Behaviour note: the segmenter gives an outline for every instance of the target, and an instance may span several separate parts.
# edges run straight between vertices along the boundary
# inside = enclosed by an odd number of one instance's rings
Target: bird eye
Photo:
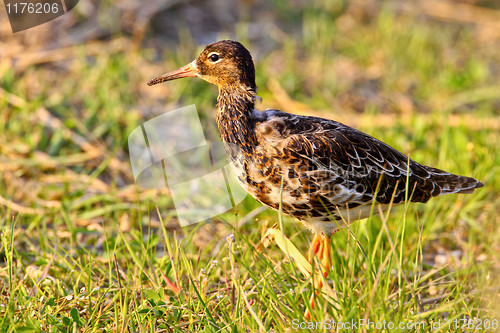
[[[217,62],[220,58],[220,57],[217,53],[213,53],[209,55],[208,59],[212,62]]]

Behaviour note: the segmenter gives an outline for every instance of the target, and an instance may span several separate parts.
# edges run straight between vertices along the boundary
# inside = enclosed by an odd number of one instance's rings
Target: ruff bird
[[[454,193],[470,193],[484,185],[474,178],[457,175],[417,163],[395,149],[373,137],[336,121],[310,116],[303,116],[276,110],[257,111],[254,107],[256,96],[255,70],[251,54],[243,45],[236,41],[224,40],[206,46],[197,59],[179,69],[160,76],[148,82],[148,86],[185,77],[198,77],[219,87],[219,95],[217,101],[217,125],[239,182],[247,192],[262,204],[275,210],[282,209],[283,213],[299,220],[314,233],[309,254],[310,262],[316,256],[321,264],[325,278],[331,266],[330,251],[330,236],[349,223],[370,216],[374,201],[382,209],[408,201],[425,203],[432,197]],[[314,307],[314,291],[311,297],[311,307]]]

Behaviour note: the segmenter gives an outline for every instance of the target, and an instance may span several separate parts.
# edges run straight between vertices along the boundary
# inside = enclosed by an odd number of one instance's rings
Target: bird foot
[[[322,234],[316,234],[312,240],[310,249],[309,254],[309,262],[313,265],[313,260],[317,259],[319,262],[319,268],[323,276],[324,277],[313,274],[313,286],[316,287],[310,298],[310,308],[311,310],[315,308],[315,303],[316,295],[319,295],[320,291],[323,287],[323,277],[326,278],[327,277],[332,265],[331,263],[330,248],[330,237]],[[305,312],[304,316],[307,320],[311,320],[311,314],[308,307]]]

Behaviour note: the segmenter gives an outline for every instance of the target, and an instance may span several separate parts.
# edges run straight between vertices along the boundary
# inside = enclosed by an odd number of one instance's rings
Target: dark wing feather
[[[371,201],[375,196],[378,203],[388,204],[392,198],[394,203],[399,203],[405,200],[407,188],[410,192],[408,196],[414,202],[426,202],[432,197],[449,193],[468,193],[484,185],[473,178],[455,175],[442,170],[422,165],[410,159],[395,149],[376,139],[355,129],[334,121],[315,117],[298,116],[277,111],[268,112],[267,122],[280,130],[282,139],[289,142],[282,148],[295,159],[301,161],[307,161],[303,167],[315,181],[316,186],[322,187],[323,194],[327,197],[336,187],[331,184],[340,184],[360,194],[352,204]],[[379,192],[375,191],[380,180]],[[350,202],[347,200],[340,205]]]

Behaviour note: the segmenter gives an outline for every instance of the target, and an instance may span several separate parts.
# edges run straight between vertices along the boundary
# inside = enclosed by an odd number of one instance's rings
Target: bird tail
[[[483,187],[484,185],[483,183],[471,177],[462,176],[451,174],[445,175],[437,175],[433,177],[436,185],[440,187],[441,191],[438,195],[457,193],[467,194],[474,193],[475,189]]]

